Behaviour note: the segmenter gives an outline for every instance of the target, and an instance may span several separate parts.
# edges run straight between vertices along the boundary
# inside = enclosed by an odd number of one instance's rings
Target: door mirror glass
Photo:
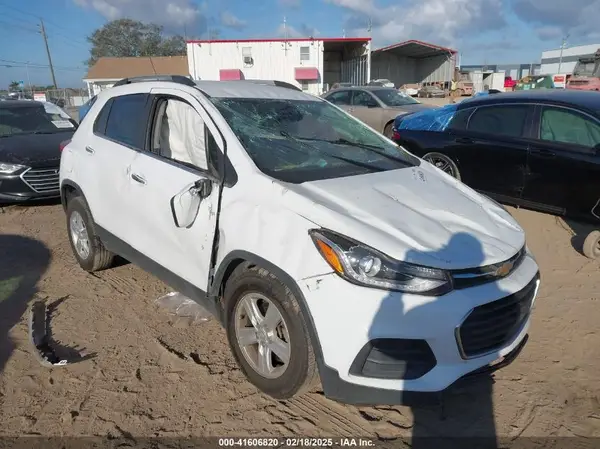
[[[175,224],[178,228],[190,228],[194,223],[199,211],[200,205],[203,199],[209,196],[212,190],[212,184],[210,180],[202,179],[180,192],[171,199],[171,208]]]

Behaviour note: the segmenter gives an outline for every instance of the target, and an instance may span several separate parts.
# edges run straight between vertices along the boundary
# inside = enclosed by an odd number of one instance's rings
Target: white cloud
[[[240,19],[229,12],[223,12],[220,17],[222,25],[226,27],[238,30],[244,29],[248,23],[245,21]]]
[[[346,24],[346,30],[355,35],[359,34],[366,35],[368,20],[372,22],[372,34],[376,47],[409,39],[418,39],[449,46],[454,46],[458,44],[462,37],[468,34],[472,36],[483,30],[491,30],[500,28],[505,24],[501,0],[408,0],[400,5],[396,5],[385,7],[378,6],[374,0],[324,0],[350,11],[350,17]]]
[[[159,24],[169,28],[179,28],[185,25],[192,25],[199,22],[202,18],[201,8],[197,6],[190,0],[79,0],[72,0],[79,6],[93,9],[109,20],[113,20],[121,18],[126,18]]]
[[[306,24],[301,24],[299,28],[296,28],[288,24],[282,24],[276,29],[276,34],[278,37],[299,38],[304,38],[315,37],[320,34],[319,30]]]

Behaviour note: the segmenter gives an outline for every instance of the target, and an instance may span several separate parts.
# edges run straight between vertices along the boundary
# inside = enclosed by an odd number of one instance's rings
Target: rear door
[[[351,107],[352,95],[352,90],[339,90],[325,96],[325,99],[331,103],[346,111],[346,112],[350,112]]]
[[[501,199],[520,199],[525,182],[528,142],[526,138],[530,130],[534,107],[526,104],[493,104],[488,106],[477,107],[469,116],[464,130],[459,126],[450,127],[452,136],[449,149],[458,160],[461,174],[465,183],[476,189]]]
[[[600,199],[600,157],[597,150],[600,146],[600,122],[596,118],[574,109],[556,106],[538,105],[536,109],[535,119],[536,127],[530,146],[528,158],[529,171],[523,195],[524,200],[536,203],[540,207],[556,213],[566,213],[573,216],[589,217],[594,209],[593,215],[599,215],[598,206]]]

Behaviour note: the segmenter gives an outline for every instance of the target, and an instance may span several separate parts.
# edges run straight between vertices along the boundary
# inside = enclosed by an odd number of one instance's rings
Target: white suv
[[[491,371],[512,361],[526,342],[531,310],[540,283],[538,265],[527,249],[523,230],[503,207],[414,156],[337,107],[283,82],[193,81],[175,76],[155,79],[126,79],[100,94],[62,154],[60,173],[61,193],[74,254],[84,271],[107,269],[117,254],[146,270],[211,311],[225,328],[232,352],[249,381],[269,395],[282,399],[306,391],[319,377],[326,397],[354,404],[410,403],[434,397],[466,374]]]

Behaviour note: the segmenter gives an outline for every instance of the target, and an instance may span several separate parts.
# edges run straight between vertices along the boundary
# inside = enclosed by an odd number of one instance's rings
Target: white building
[[[555,74],[559,73],[564,74],[572,74],[572,73],[579,58],[586,57],[593,57],[594,53],[600,48],[600,43],[595,44],[570,47],[568,47],[562,50],[562,59],[561,56],[561,48],[542,52],[541,61],[541,74]]]
[[[370,80],[371,38],[324,38],[320,39],[303,38],[297,39],[187,41],[189,72],[194,80],[224,80],[257,79],[285,81],[293,84],[312,94],[319,95],[337,82],[350,82],[356,84],[365,84]]]

